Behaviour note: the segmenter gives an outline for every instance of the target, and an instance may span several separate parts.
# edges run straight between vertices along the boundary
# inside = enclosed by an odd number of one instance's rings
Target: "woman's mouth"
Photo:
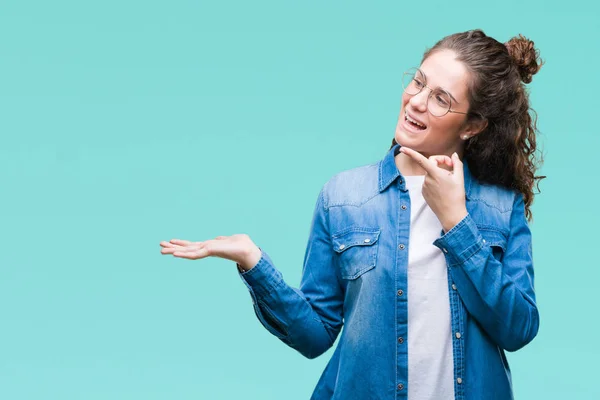
[[[416,132],[421,132],[427,129],[427,126],[413,119],[405,112],[404,115],[404,125],[408,127],[411,131]]]

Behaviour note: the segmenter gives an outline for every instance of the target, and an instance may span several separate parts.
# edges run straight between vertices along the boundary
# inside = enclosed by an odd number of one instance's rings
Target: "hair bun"
[[[537,73],[543,64],[543,62],[539,57],[539,51],[534,46],[534,42],[519,34],[519,35],[510,39],[505,45],[511,57],[517,66],[522,80],[525,83],[530,83],[532,80],[532,76]]]

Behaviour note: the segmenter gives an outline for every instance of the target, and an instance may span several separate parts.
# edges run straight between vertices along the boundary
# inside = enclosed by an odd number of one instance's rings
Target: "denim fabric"
[[[249,290],[257,317],[269,332],[308,358],[316,358],[330,348],[339,336],[339,341],[313,392],[311,400],[383,400],[406,399],[409,391],[407,376],[408,370],[407,302],[411,295],[407,289],[408,244],[410,225],[410,198],[403,178],[393,161],[401,146],[395,145],[380,162],[344,171],[335,175],[324,184],[317,199],[304,259],[300,288],[289,287],[265,250],[256,266],[239,274]],[[512,400],[511,373],[504,351],[519,350],[537,336],[539,317],[535,299],[531,233],[526,219],[522,194],[498,186],[483,184],[475,180],[464,162],[467,216],[447,232],[442,231],[433,244],[443,252],[447,263],[453,350],[455,399]]]

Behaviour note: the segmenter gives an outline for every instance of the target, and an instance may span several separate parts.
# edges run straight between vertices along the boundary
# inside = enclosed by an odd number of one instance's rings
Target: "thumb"
[[[455,152],[454,152],[451,157],[453,161],[457,162],[462,163],[457,153]]]
[[[452,155],[453,167],[454,172],[461,172],[463,169],[463,164],[458,155],[455,151]]]

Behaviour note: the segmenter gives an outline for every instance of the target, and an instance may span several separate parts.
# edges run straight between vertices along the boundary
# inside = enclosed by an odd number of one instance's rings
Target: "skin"
[[[405,176],[418,175],[425,175],[422,193],[429,206],[439,219],[446,233],[467,215],[465,199],[463,164],[461,160],[464,150],[465,140],[481,132],[485,127],[485,122],[475,123],[467,122],[467,116],[463,114],[449,113],[442,117],[435,117],[427,111],[427,98],[430,91],[425,87],[418,95],[409,95],[403,93],[402,104],[395,133],[395,141],[402,145],[401,152],[396,156],[395,161],[399,171]],[[257,264],[261,257],[261,251],[247,234],[236,234],[231,236],[218,236],[214,239],[198,242],[176,239],[160,242],[161,254],[194,260],[212,256],[226,259],[236,262],[240,271],[247,271]],[[431,88],[441,87],[453,95],[457,102],[452,102],[452,110],[464,112],[469,111],[468,92],[469,72],[461,62],[457,61],[454,51],[443,50],[430,55],[419,67],[426,77],[426,84]],[[426,124],[427,128],[422,132],[414,133],[404,128],[403,123],[406,111],[413,117]]]

